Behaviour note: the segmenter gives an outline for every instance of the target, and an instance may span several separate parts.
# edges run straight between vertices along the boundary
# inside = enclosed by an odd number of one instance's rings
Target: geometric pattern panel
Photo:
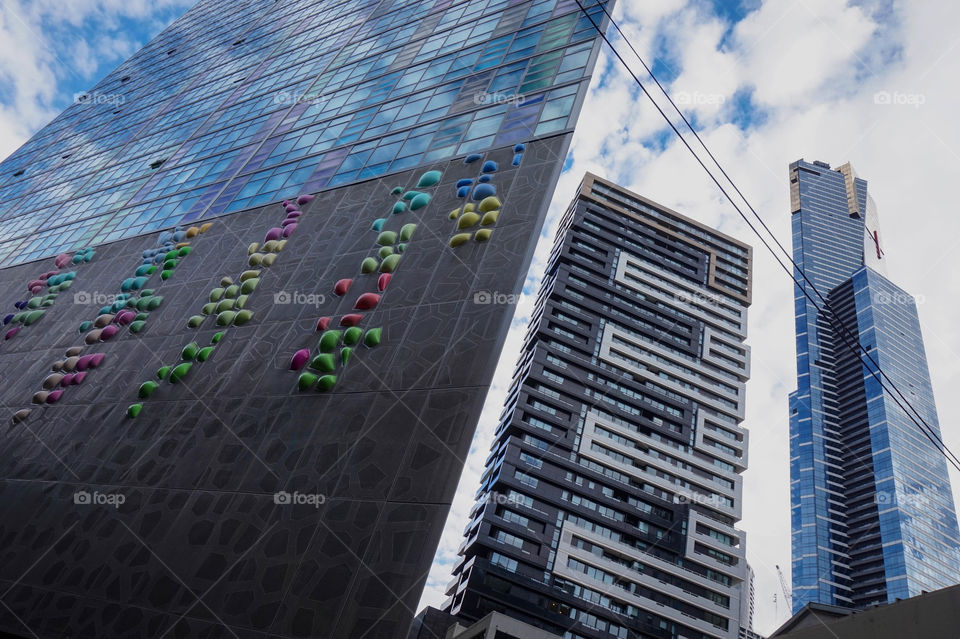
[[[21,327],[10,339],[0,340],[0,424],[4,453],[0,458],[0,593],[0,631],[46,637],[256,637],[393,638],[405,635],[430,565],[511,318],[513,305],[475,303],[475,292],[519,293],[570,137],[566,134],[376,179],[238,213],[203,226],[174,228],[0,271],[0,292],[13,315],[5,329]],[[305,350],[308,358],[294,367],[294,355]],[[43,310],[28,323],[23,314]]]

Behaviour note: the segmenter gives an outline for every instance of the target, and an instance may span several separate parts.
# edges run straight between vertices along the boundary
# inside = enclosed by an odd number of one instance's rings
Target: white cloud
[[[0,4],[0,87],[0,158],[8,156],[41,127],[57,115],[74,91],[88,88],[109,68],[132,54],[144,42],[137,42],[122,30],[122,19],[133,18],[151,22],[156,30],[162,25],[155,21],[162,16],[164,24],[191,4],[194,0],[72,0],[68,2],[57,0],[7,0]],[[74,86],[66,92],[63,86]]]

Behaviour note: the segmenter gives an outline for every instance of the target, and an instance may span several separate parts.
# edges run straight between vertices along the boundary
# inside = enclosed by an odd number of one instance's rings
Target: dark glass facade
[[[858,178],[849,164],[832,170],[826,163],[798,161],[790,166],[794,259],[826,300],[826,306],[846,328],[845,334],[795,286],[797,345],[798,390],[790,395],[790,422],[793,604],[795,612],[810,602],[859,608],[920,594],[960,582],[960,536],[944,457],[870,372],[876,368],[844,344],[843,335],[864,348],[936,434],[940,433],[915,300],[882,274],[884,264],[875,207],[863,179]]]
[[[0,469],[0,632],[48,638],[157,637],[303,637],[389,639],[406,636],[513,313],[513,304],[476,304],[479,291],[519,294],[600,48],[590,20],[570,0],[353,0],[344,2],[202,0],[0,165],[0,298],[7,307],[0,338],[2,443]],[[593,20],[603,23],[601,6],[587,2]]]
[[[751,252],[749,246],[589,173],[563,218],[478,493],[449,589],[448,610],[470,621],[497,610],[567,639],[738,638],[749,597],[744,534],[735,527],[741,512],[741,472],[746,468],[747,432],[743,427],[744,389],[749,373],[749,348],[744,344],[750,298]]]

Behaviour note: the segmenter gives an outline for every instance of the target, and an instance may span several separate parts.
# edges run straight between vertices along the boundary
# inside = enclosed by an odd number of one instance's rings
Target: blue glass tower
[[[897,403],[893,392],[884,389],[861,358],[843,340],[858,341],[940,439],[940,432],[915,300],[886,278],[874,203],[867,193],[867,182],[857,177],[849,163],[834,170],[827,163],[800,161],[790,166],[791,198],[794,260],[821,294],[836,320],[819,311],[798,286],[795,291],[798,386],[789,398],[790,426],[793,610],[812,602],[859,608],[913,596],[960,582],[960,535],[944,456]],[[808,284],[809,294],[824,306]]]

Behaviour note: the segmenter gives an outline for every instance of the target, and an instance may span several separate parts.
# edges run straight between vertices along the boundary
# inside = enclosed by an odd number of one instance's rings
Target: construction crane
[[[779,565],[775,565],[779,580],[782,592],[787,603],[792,611],[792,592],[787,586],[786,580],[784,575]]]

